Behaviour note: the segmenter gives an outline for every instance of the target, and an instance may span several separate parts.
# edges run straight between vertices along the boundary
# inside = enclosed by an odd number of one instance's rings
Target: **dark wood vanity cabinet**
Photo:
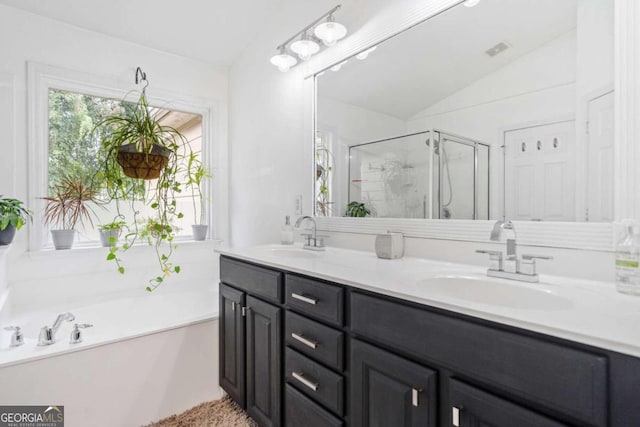
[[[419,427],[437,427],[436,413],[437,409],[436,372],[435,371],[355,339],[351,343],[351,385],[350,390],[352,427],[376,426]]]
[[[281,293],[282,273],[277,272],[233,260],[226,259],[221,262],[220,305],[220,342],[219,367],[220,385],[248,414],[262,426],[269,427],[282,426],[282,309],[277,303]],[[276,304],[265,301],[260,297],[276,302]]]
[[[275,269],[264,267],[223,256],[221,262],[220,309],[220,385],[262,426],[315,427],[365,426],[478,427],[640,427],[640,359],[499,324]]]

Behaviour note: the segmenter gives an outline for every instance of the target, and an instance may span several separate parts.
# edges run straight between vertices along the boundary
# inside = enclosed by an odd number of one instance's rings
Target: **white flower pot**
[[[100,229],[99,231],[101,243],[102,247],[111,247],[116,245],[119,237],[121,234],[122,228],[118,228],[116,229]],[[112,243],[111,238],[115,239]]]
[[[203,241],[206,239],[207,235],[208,225],[192,225],[193,239],[196,241]]]
[[[51,230],[51,233],[54,246],[56,250],[62,250],[71,249],[73,245],[75,234],[75,230]]]

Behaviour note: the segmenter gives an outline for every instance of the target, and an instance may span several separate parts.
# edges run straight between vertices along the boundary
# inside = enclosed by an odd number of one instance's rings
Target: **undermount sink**
[[[271,255],[275,256],[279,256],[293,258],[314,258],[320,256],[320,252],[315,252],[294,247],[287,248],[283,247],[273,247],[266,250]]]
[[[477,278],[461,277],[440,277],[421,281],[419,285],[428,287],[435,294],[440,294],[445,296],[483,304],[521,309],[539,309],[560,310],[572,307],[571,301],[565,297],[557,295],[545,289],[537,289],[523,285],[506,283]]]

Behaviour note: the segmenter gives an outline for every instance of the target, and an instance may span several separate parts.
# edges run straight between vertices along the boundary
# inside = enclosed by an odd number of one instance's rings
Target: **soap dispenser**
[[[616,287],[619,292],[627,294],[640,295],[640,225],[636,223],[625,223],[625,233],[623,237],[616,246],[615,263],[615,271]]]
[[[285,224],[282,226],[281,231],[281,243],[285,245],[289,245],[294,243],[294,234],[292,225],[290,223],[290,217],[286,216],[285,220]]]

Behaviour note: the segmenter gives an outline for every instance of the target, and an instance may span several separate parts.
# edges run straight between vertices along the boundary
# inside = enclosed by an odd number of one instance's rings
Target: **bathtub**
[[[0,326],[17,325],[23,329],[25,344],[19,347],[10,347],[10,332],[0,329],[0,405],[65,405],[65,426],[139,426],[185,410],[201,402],[221,398],[222,392],[218,385],[218,302],[217,279],[210,277],[203,279],[189,277],[161,287],[152,293],[146,292],[143,286],[115,286],[95,275],[86,275],[75,279],[64,286],[36,281],[0,289]],[[76,321],[64,323],[57,332],[55,345],[36,346],[41,326],[52,326],[57,314],[71,311]],[[83,342],[76,344],[69,343],[73,323],[88,323],[94,326],[83,330]]]

